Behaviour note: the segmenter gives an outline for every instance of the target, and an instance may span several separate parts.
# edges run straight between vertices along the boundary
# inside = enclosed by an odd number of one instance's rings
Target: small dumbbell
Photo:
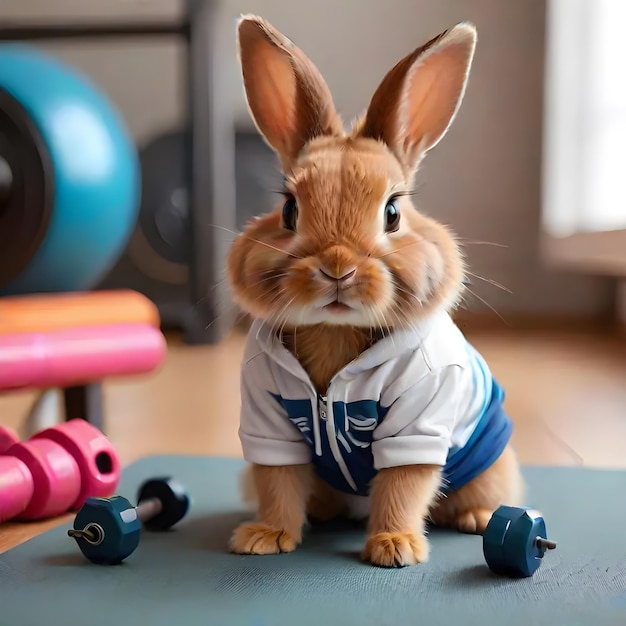
[[[85,501],[87,497],[105,497],[113,494],[118,485],[121,474],[121,464],[115,448],[105,435],[96,427],[83,419],[76,418],[38,432],[30,438],[31,442],[43,439],[55,442],[65,449],[74,459],[78,465],[80,476],[80,488],[78,496],[71,506],[69,510],[77,510]]]
[[[121,470],[119,459],[112,445],[99,429],[81,419],[74,419],[36,433],[28,441],[20,442],[14,432],[6,428],[0,428],[0,522],[15,518],[29,520],[53,517],[79,508],[88,496],[107,496],[113,493],[118,484]]]
[[[68,511],[80,493],[80,474],[75,459],[55,442],[47,440],[18,443],[11,447],[0,459],[0,522],[15,518],[26,520],[41,519],[56,516]]]
[[[0,476],[1,480],[0,497],[0,523],[14,517],[24,511],[33,496],[34,486],[32,475],[27,466],[20,460],[15,457],[0,456]],[[0,426],[0,455],[15,444],[19,442],[19,438],[13,430],[7,427]]]
[[[96,564],[112,565],[120,563],[135,551],[139,543],[141,524],[148,530],[166,530],[174,526],[187,514],[190,504],[189,498],[181,484],[170,478],[157,478],[145,482],[139,489],[136,508],[126,498],[115,496],[108,498],[88,498],[74,519],[73,528],[67,531],[68,536],[73,537],[86,558]]]
[[[12,429],[8,427],[4,426],[0,426],[0,454],[2,454],[9,448],[16,443],[19,443],[20,440],[16,432]]]
[[[518,578],[532,576],[540,566],[546,551],[555,549],[557,544],[553,541],[547,539],[545,520],[540,512],[534,509],[523,507],[500,506],[493,514],[483,534],[483,554],[489,569],[496,574],[506,576]]]

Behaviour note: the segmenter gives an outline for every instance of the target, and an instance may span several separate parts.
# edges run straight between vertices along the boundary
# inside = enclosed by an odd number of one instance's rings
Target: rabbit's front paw
[[[367,540],[363,554],[363,558],[378,566],[385,567],[402,567],[427,562],[429,554],[429,545],[425,536],[409,532],[403,533],[382,532],[370,536]]]
[[[294,551],[300,540],[287,531],[274,528],[262,523],[251,522],[240,525],[234,532],[231,537],[229,544],[231,551],[240,554],[253,554],[258,555],[277,554],[283,552],[289,552]]]

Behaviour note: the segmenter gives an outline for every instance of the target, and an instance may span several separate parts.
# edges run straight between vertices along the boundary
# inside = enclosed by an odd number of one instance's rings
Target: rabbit
[[[513,422],[503,409],[504,391],[477,350],[465,338],[451,317],[462,298],[465,260],[451,229],[420,213],[411,200],[412,185],[422,159],[446,135],[464,96],[477,39],[475,26],[462,21],[405,56],[383,77],[363,115],[346,131],[325,81],[312,61],[289,39],[260,16],[242,14],[237,23],[238,54],[248,110],[260,134],[276,154],[284,182],[283,201],[270,212],[254,217],[233,240],[227,254],[227,275],[234,301],[251,319],[241,366],[241,406],[239,436],[247,469],[243,489],[254,504],[256,518],[233,529],[228,550],[240,554],[278,554],[296,550],[309,523],[344,516],[360,520],[366,530],[362,558],[380,567],[404,567],[429,560],[428,525],[432,524],[472,534],[483,533],[495,509],[501,504],[520,505],[525,487],[511,439]]]

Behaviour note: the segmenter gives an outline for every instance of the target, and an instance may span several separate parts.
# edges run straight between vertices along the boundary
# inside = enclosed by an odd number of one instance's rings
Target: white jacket
[[[416,329],[397,331],[373,345],[334,376],[324,396],[318,395],[303,367],[271,332],[270,326],[260,320],[254,320],[248,335],[241,371],[241,409],[239,434],[245,460],[267,466],[313,463],[319,475],[338,490],[362,496],[368,494],[370,481],[379,469],[410,464],[432,464],[444,466],[444,490],[457,488],[488,467],[501,453],[510,437],[512,425],[501,406],[504,396],[484,360],[468,342],[447,313],[440,313]]]

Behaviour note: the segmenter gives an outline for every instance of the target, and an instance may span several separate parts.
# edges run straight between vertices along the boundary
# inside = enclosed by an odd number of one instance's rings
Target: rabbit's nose
[[[322,267],[319,270],[323,277],[331,281],[336,281],[340,283],[345,283],[352,279],[356,273],[356,267],[351,267],[346,269],[342,268],[341,272],[337,276],[337,272],[331,272],[328,268]]]

